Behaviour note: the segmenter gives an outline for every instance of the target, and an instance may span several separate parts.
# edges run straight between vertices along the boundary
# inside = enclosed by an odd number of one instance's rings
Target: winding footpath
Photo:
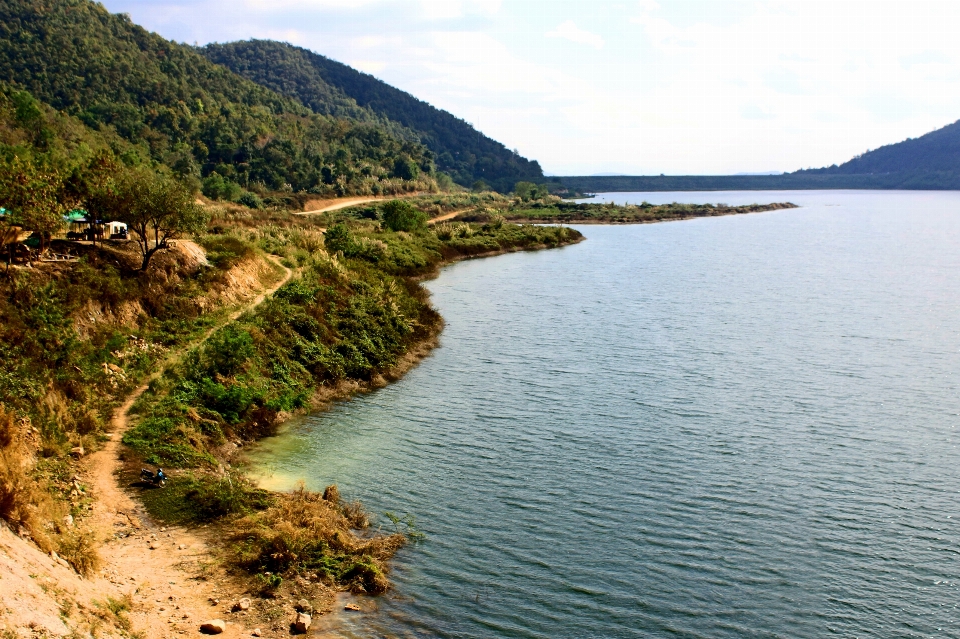
[[[130,615],[134,630],[145,632],[145,639],[167,639],[174,634],[197,636],[199,625],[208,619],[219,618],[229,622],[223,638],[251,637],[252,627],[243,628],[245,619],[252,625],[256,622],[245,613],[231,614],[228,608],[242,596],[243,592],[231,592],[232,584],[214,564],[201,530],[191,530],[181,527],[162,528],[145,516],[142,506],[120,487],[116,476],[121,466],[121,439],[130,425],[129,410],[152,383],[187,351],[201,345],[217,331],[256,307],[291,279],[293,272],[271,257],[284,271],[284,277],[206,332],[201,339],[169,355],[149,378],[130,394],[116,411],[112,420],[113,432],[103,448],[88,458],[83,479],[96,497],[90,519],[95,529],[111,535],[100,550],[105,563],[100,577],[130,595],[134,604]],[[275,634],[264,628],[263,637]]]

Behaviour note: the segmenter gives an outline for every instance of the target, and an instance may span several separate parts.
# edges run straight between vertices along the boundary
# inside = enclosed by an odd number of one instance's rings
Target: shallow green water
[[[446,323],[441,348],[397,384],[295,423],[283,436],[264,442],[255,455],[267,483],[282,487],[302,478],[315,489],[336,481],[347,496],[362,499],[373,511],[413,512],[428,541],[402,550],[394,570],[395,592],[375,601],[375,611],[351,618],[346,636],[502,637],[821,637],[960,636],[958,415],[960,411],[960,193],[801,192],[797,193],[613,194],[611,200],[747,203],[790,199],[803,209],[631,227],[585,226],[586,242],[564,249],[466,262],[447,268],[429,287]]]

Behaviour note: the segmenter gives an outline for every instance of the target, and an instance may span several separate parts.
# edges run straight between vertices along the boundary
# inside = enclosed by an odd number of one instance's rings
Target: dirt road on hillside
[[[319,200],[308,202],[308,205],[318,206],[320,207],[313,210],[301,212],[297,212],[296,215],[310,215],[319,214],[366,203],[382,201],[397,198],[379,197],[353,197],[349,198],[340,198],[333,200]]]

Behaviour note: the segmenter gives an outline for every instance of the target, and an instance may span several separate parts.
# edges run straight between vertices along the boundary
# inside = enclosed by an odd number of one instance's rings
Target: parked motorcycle
[[[140,476],[142,480],[152,485],[159,487],[163,487],[167,478],[162,469],[158,469],[156,473],[144,468],[141,472]]]

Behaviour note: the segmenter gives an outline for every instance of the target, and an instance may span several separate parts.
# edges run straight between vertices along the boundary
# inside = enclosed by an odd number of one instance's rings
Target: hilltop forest
[[[93,129],[113,132],[133,145],[126,150],[125,163],[159,162],[184,179],[199,181],[211,177],[256,192],[304,192],[327,195],[396,193],[434,188],[436,175],[432,152],[400,127],[376,118],[352,118],[348,112],[333,114],[317,113],[295,99],[276,93],[213,63],[190,47],[170,42],[87,0],[0,0],[0,81],[30,92],[37,100],[76,118]]]
[[[542,181],[543,173],[538,163],[521,157],[498,142],[489,138],[464,121],[384,82],[341,63],[299,47],[275,41],[253,40],[249,41],[208,45],[199,50],[211,60],[226,66],[240,75],[286,96],[295,98],[319,113],[342,114],[356,117],[356,105],[382,119],[398,123],[415,134],[434,154],[437,167],[462,185],[469,186],[479,179],[502,192],[508,192],[516,181]]]

